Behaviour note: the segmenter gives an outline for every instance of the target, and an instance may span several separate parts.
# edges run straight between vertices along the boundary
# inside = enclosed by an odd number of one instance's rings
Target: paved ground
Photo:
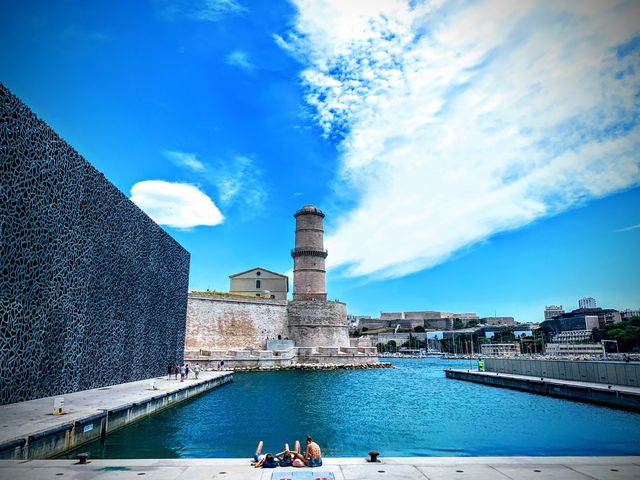
[[[94,479],[117,480],[121,479],[188,480],[222,479],[245,480],[277,480],[304,476],[310,480],[321,478],[331,478],[326,473],[332,473],[335,480],[427,480],[465,479],[484,480],[530,479],[537,480],[559,479],[566,480],[635,480],[640,479],[640,456],[623,457],[428,457],[384,458],[381,463],[371,464],[362,459],[354,458],[341,458],[325,459],[323,467],[315,469],[300,469],[280,468],[272,470],[253,469],[248,459],[172,459],[150,460],[95,460],[87,465],[76,465],[70,460],[0,461],[0,480],[25,480],[62,479],[85,480]]]
[[[602,383],[598,383],[575,381],[554,378],[544,377],[544,381],[549,384],[573,386],[588,388],[595,390],[608,390],[640,395],[640,387],[636,387],[623,385],[610,385]],[[475,370],[457,369],[449,369],[453,371],[467,372],[477,376],[494,377],[504,377],[532,381],[540,381],[541,377],[528,376],[508,373],[486,372],[480,372]]]
[[[155,378],[156,391],[151,388],[150,379],[61,395],[64,399],[64,415],[51,415],[55,397],[49,397],[23,402],[0,406],[0,443],[18,438],[78,420],[103,411],[158,396],[159,392],[170,392],[183,388],[188,385],[194,385],[215,377],[231,374],[228,372],[200,372],[200,380],[190,379],[184,382],[173,380],[167,380],[167,376]]]

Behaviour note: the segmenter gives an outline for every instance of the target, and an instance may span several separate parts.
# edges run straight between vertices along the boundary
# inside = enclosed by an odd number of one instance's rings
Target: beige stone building
[[[230,293],[241,294],[278,300],[287,300],[288,286],[288,276],[274,272],[263,268],[258,267],[246,271],[230,275]]]

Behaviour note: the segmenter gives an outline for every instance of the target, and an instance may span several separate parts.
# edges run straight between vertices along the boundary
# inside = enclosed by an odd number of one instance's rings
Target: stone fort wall
[[[163,374],[169,362],[182,361],[183,353],[190,253],[185,250],[0,83],[0,374],[2,381],[0,404],[9,403],[143,379]]]
[[[224,295],[205,293],[190,293],[188,299],[185,350],[190,351],[204,350],[208,351],[242,349],[266,349],[266,338],[275,339],[279,334],[283,338],[288,337],[287,320],[287,304],[285,300],[262,299],[255,297],[244,297],[236,295]]]
[[[290,301],[287,309],[289,337],[295,342],[297,347],[349,347],[350,343],[348,335],[349,326],[346,314],[346,304],[335,301],[316,301],[312,300],[304,301]]]

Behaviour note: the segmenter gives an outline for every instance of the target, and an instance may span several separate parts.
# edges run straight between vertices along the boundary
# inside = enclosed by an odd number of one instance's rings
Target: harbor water
[[[297,438],[303,443],[306,434],[311,434],[323,448],[323,455],[337,457],[366,456],[370,450],[377,450],[384,456],[491,456],[540,455],[611,455],[640,454],[640,415],[626,411],[448,379],[444,375],[444,368],[465,368],[469,361],[434,359],[385,359],[395,364],[393,369],[314,371],[291,371],[235,373],[233,382],[190,401],[169,409],[108,435],[105,442],[86,445],[65,456],[74,457],[80,450],[96,458],[251,457],[259,440],[265,441],[265,451],[277,453],[287,441],[291,447]]]

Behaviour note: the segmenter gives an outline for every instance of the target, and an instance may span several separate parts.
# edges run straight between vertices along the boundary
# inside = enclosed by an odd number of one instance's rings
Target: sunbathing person
[[[275,457],[279,460],[279,465],[282,467],[304,467],[305,465],[303,461],[295,457],[294,453],[299,453],[300,447],[300,443],[296,440],[295,448],[293,452],[289,450],[289,445],[285,443],[283,452],[278,453]]]
[[[256,451],[254,455],[255,464],[255,468],[275,468],[280,464],[275,459],[271,453],[261,454],[263,446],[263,441],[259,441]]]
[[[304,455],[296,452],[291,453],[298,459],[302,460],[306,466],[313,467],[317,467],[322,466],[321,451],[319,445],[313,441],[311,437],[307,435],[306,442],[307,446]]]

